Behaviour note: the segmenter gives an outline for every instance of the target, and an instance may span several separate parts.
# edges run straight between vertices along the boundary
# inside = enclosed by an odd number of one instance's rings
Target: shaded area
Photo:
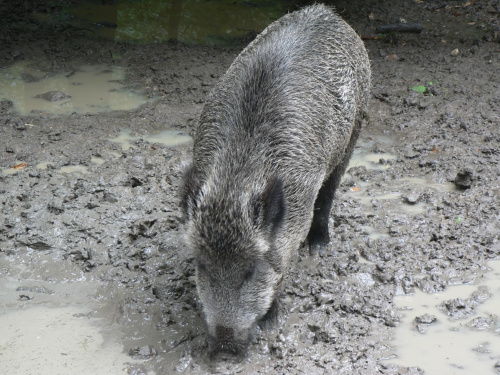
[[[194,44],[219,45],[237,44],[249,34],[253,35],[281,16],[285,11],[286,0],[276,1],[264,0],[259,2],[222,0],[212,1],[188,0],[145,0],[139,1],[119,0],[110,2],[102,1],[76,1],[51,14],[36,12],[30,16],[38,22],[49,23],[65,22],[76,29],[98,36],[117,41],[138,42],[155,42],[176,41]]]

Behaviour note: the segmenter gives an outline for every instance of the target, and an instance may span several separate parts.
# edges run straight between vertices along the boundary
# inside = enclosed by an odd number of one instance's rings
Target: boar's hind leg
[[[310,255],[315,255],[319,253],[324,253],[330,240],[328,226],[330,213],[334,198],[335,192],[339,185],[342,177],[346,169],[361,129],[362,121],[367,116],[363,113],[357,117],[353,131],[348,145],[343,158],[330,174],[324,181],[316,199],[314,206],[314,211],[312,223],[307,237],[307,241],[309,245]]]
[[[336,188],[338,187],[343,171],[338,171],[341,166],[337,166],[334,170],[324,182],[319,192],[314,205],[314,211],[312,223],[307,237],[307,241],[309,245],[310,254],[315,255],[318,253],[324,253],[330,240],[328,226],[329,218],[332,205]]]

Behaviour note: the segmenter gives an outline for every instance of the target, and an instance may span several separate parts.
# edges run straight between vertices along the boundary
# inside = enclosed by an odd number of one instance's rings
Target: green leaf
[[[426,86],[418,85],[420,86],[413,86],[411,89],[416,92],[421,93],[425,93],[427,90]]]

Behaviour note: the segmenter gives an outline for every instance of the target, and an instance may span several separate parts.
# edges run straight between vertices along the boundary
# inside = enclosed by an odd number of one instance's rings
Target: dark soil
[[[309,258],[305,247],[297,251],[282,297],[282,309],[277,327],[255,334],[247,359],[240,363],[209,364],[206,354],[206,339],[195,289],[193,259],[182,240],[178,196],[182,165],[190,160],[190,146],[169,147],[139,140],[126,152],[108,139],[117,136],[121,128],[131,129],[134,136],[155,133],[167,128],[193,133],[205,97],[245,44],[232,48],[192,46],[179,43],[131,44],[101,40],[75,28],[42,24],[29,18],[32,8],[18,8],[11,1],[0,4],[3,21],[0,27],[0,68],[20,61],[36,62],[37,67],[53,74],[84,63],[117,64],[127,69],[126,83],[155,99],[136,110],[91,115],[77,114],[56,117],[37,113],[20,116],[6,99],[0,103],[0,170],[22,162],[28,165],[14,174],[0,174],[0,278],[18,279],[19,285],[56,290],[61,283],[97,282],[98,289],[88,291],[89,299],[115,306],[101,311],[122,335],[124,351],[144,362],[128,366],[128,374],[181,372],[197,374],[207,373],[408,374],[424,373],[421,369],[398,367],[384,360],[392,334],[401,316],[393,304],[393,296],[412,292],[416,287],[428,292],[440,291],[485,267],[487,261],[500,257],[500,12],[498,1],[373,1],[336,2],[337,11],[363,36],[372,61],[373,89],[369,121],[360,138],[359,151],[394,156],[381,159],[377,167],[354,166],[346,174],[333,209],[329,252],[316,258]],[[375,34],[377,26],[402,22],[423,24],[422,34]],[[89,174],[61,174],[58,168],[70,165],[88,166]],[[55,163],[44,170],[34,167],[43,160]],[[90,162],[93,155],[105,159],[104,165]],[[444,306],[452,315],[460,306]],[[411,90],[416,86],[425,86],[425,93]],[[0,306],[0,314],[8,311],[10,305]],[[395,192],[394,199],[381,198]]]

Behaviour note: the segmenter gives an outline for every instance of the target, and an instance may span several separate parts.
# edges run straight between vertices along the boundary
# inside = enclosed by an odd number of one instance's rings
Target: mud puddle
[[[131,129],[122,129],[117,137],[109,139],[109,141],[116,143],[120,145],[122,149],[122,151],[126,151],[134,147],[133,142],[141,140],[151,143],[157,143],[166,146],[173,146],[184,145],[192,142],[192,137],[184,132],[175,130],[165,130],[159,133],[153,134],[148,134],[137,136],[131,136]]]
[[[403,176],[382,184],[374,185],[359,177],[347,192],[347,196],[356,200],[365,208],[365,215],[375,214],[376,209],[383,205],[389,213],[401,213],[415,215],[426,212],[430,207],[425,200],[426,192],[430,191],[440,193],[458,191],[453,183],[446,181],[431,181],[422,177]],[[365,170],[368,175],[375,173],[391,173],[392,165],[398,162],[398,156],[384,150],[394,144],[394,140],[384,135],[375,135],[359,141],[347,168],[348,173],[344,176],[345,180],[351,169],[355,169],[354,174],[359,176]],[[367,227],[366,231],[376,239],[384,237],[384,233],[373,232],[371,227]]]
[[[348,166],[347,170],[354,167],[364,167],[370,170],[384,170],[390,168],[390,163],[398,158],[396,155],[382,151],[374,152],[373,148],[377,149],[378,144],[386,146],[393,144],[393,140],[387,136],[379,135],[378,136],[362,139],[359,140],[354,150]]]
[[[0,279],[0,324],[2,331],[0,338],[0,372],[6,374],[20,375],[29,373],[34,374],[83,374],[87,373],[102,374],[125,374],[127,369],[142,362],[132,358],[124,352],[122,331],[113,321],[114,316],[106,301],[111,297],[107,292],[96,292],[106,290],[100,283],[89,280],[69,281],[58,283],[49,283],[34,279],[25,279],[9,277]]]
[[[95,65],[82,65],[74,70],[51,76],[46,73],[35,68],[28,62],[20,62],[0,71],[0,98],[13,101],[15,110],[22,115],[34,113],[61,115],[75,113],[97,113],[118,110],[130,110],[135,109],[146,103],[146,98],[141,94],[125,87],[122,82],[125,78],[125,69],[120,66],[99,64]],[[58,96],[53,94],[46,94],[58,92]]]
[[[129,129],[122,129],[118,136],[108,139],[110,142],[118,144],[123,152],[136,147],[133,143],[140,141],[172,147],[186,145],[193,141],[192,137],[184,132],[177,130],[164,130],[160,132],[134,136],[131,135],[132,131]],[[91,173],[88,166],[84,165],[67,165],[59,168],[58,171],[65,174],[72,173],[76,173],[87,174]],[[1,173],[8,175],[18,173],[28,166],[26,163],[19,161],[14,164],[15,166],[11,168],[2,169]],[[54,162],[50,161],[42,161],[35,165],[35,168],[43,170],[50,168],[56,168]],[[92,164],[100,166],[106,163],[106,159],[99,156],[92,156],[90,160]],[[121,157],[121,153],[110,150],[103,150],[102,152],[115,158]]]
[[[479,272],[470,279],[468,285],[452,286],[442,293],[427,294],[419,290],[413,295],[395,296],[395,304],[404,315],[391,343],[393,357],[387,362],[407,366],[418,366],[427,374],[498,374],[498,367],[494,366],[500,362],[500,322],[498,315],[500,308],[500,261],[494,261],[487,264],[491,271],[483,273]]]

